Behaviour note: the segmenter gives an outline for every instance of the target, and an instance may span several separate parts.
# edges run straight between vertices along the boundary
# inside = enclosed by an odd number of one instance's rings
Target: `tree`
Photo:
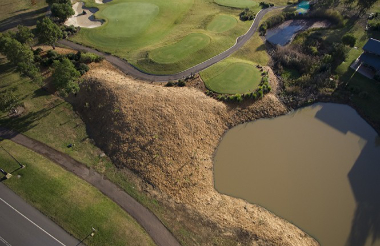
[[[34,57],[33,52],[26,44],[22,44],[17,40],[13,38],[8,35],[0,35],[0,53],[4,54],[12,65],[16,66],[18,71],[23,75],[27,76],[39,82],[42,80],[39,70],[34,61]]]
[[[74,65],[69,59],[65,58],[60,62],[58,61],[54,61],[54,65],[55,69],[52,75],[53,80],[52,82],[56,89],[61,91],[63,95],[67,96],[70,93],[75,93],[79,91],[79,86],[76,80],[80,77],[80,73],[75,69]]]
[[[0,93],[0,110],[3,112],[5,112],[11,109],[16,106],[18,102],[18,98],[14,95],[13,91],[8,89]]]
[[[356,42],[356,38],[351,34],[345,34],[342,38],[342,43],[346,45],[349,45],[350,47],[354,47]]]
[[[37,21],[37,28],[38,38],[40,43],[48,44],[51,45],[55,50],[55,44],[58,39],[62,38],[62,32],[58,25],[57,25],[51,21],[48,17],[46,17],[41,21]]]
[[[361,16],[368,10],[373,6],[373,4],[377,2],[377,0],[358,0],[357,5],[359,8],[359,15],[361,15]]]
[[[58,18],[60,22],[63,22],[67,20],[67,18],[75,14],[75,13],[71,5],[72,4],[58,3],[53,3],[51,8],[52,14]]]
[[[31,43],[34,37],[34,36],[31,30],[27,27],[26,26],[18,25],[18,27],[17,25],[18,31],[15,35],[15,37],[20,43],[24,44],[28,44],[30,46]]]

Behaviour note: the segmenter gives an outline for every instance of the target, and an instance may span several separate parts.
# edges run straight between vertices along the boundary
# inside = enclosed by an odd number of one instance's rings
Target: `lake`
[[[271,119],[263,119],[237,126],[228,131],[223,138],[215,154],[214,167],[215,187],[219,192],[258,204],[296,225],[320,242],[321,246],[380,246],[380,140],[373,128],[360,117],[354,109],[346,105],[326,103],[320,103],[294,111],[287,115]]]

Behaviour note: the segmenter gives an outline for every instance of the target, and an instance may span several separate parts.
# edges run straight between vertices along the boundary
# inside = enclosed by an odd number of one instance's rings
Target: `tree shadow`
[[[256,51],[266,51],[266,45],[265,44],[261,44],[260,46],[256,48]]]
[[[363,127],[363,123],[368,124],[360,117],[347,117],[346,112],[351,110],[338,110],[335,108],[343,105],[333,105],[326,107],[322,107],[317,113],[315,117],[346,135],[349,131],[361,137],[358,143],[362,148],[359,156],[348,174],[348,178],[357,206],[352,221],[350,233],[345,246],[364,246],[369,239],[373,242],[380,239],[380,151],[380,147],[377,143],[379,138],[372,127]]]
[[[10,29],[17,27],[18,25],[31,26],[35,25],[37,21],[38,20],[44,17],[41,15],[47,11],[47,7],[45,7],[43,8],[28,12],[19,14],[8,18],[0,22],[0,32],[3,32]]]
[[[16,117],[10,118],[1,118],[0,120],[0,124],[1,126],[10,127],[13,129],[17,130],[19,132],[25,132],[33,128],[38,125],[38,121],[43,118],[49,115],[51,110],[59,106],[65,102],[63,101],[49,108],[45,108],[35,112],[30,112],[24,115]]]

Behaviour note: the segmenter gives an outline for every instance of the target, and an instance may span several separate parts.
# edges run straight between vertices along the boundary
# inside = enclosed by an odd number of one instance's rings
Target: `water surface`
[[[288,115],[270,119],[265,119],[237,126],[226,133],[216,152],[214,162],[215,187],[219,192],[244,199],[262,206],[293,223],[318,240],[322,246],[380,246],[380,142],[375,131],[350,106],[334,104],[317,104],[298,110]]]

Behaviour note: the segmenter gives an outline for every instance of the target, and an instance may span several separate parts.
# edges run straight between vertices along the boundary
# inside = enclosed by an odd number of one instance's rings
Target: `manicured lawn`
[[[10,17],[21,18],[32,18],[37,17],[36,14],[39,15],[38,11],[35,11],[46,6],[47,6],[45,0],[36,0],[36,4],[34,5],[31,4],[31,0],[16,0],[18,1],[10,0],[1,0],[0,3],[0,22]]]
[[[207,30],[214,32],[221,33],[229,30],[232,28],[234,28],[238,21],[237,20],[237,19],[232,16],[226,15],[218,15],[213,19],[207,27]]]
[[[211,67],[201,72],[201,76],[206,85],[207,88],[215,92],[220,93],[234,94],[239,93],[245,93],[254,91],[260,83],[261,77],[260,71],[255,67],[253,63],[247,62],[240,60],[230,58],[222,62],[218,63]]]
[[[1,140],[0,144],[26,167],[13,172],[13,177],[3,182],[24,199],[45,214],[71,234],[77,238],[82,239],[91,231],[91,227],[95,227],[98,230],[94,237],[90,237],[85,241],[85,245],[155,245],[152,240],[140,226],[140,225],[115,203],[110,200],[95,188],[79,178],[43,157],[31,151],[8,140]],[[18,165],[7,153],[0,149],[0,159],[1,167],[9,172],[17,169]]]
[[[188,35],[180,41],[176,43],[159,48],[154,50],[149,53],[149,57],[155,62],[163,64],[174,63],[183,59],[187,57],[193,53],[206,47],[210,43],[210,39],[207,35],[200,33],[194,33]]]
[[[216,4],[211,0],[143,0],[137,2],[133,0],[114,0],[105,4],[97,5],[88,1],[88,6],[96,6],[100,10],[94,15],[100,19],[104,19],[105,23],[101,27],[89,29],[83,27],[80,32],[70,39],[76,42],[100,49],[126,59],[133,65],[146,72],[156,74],[173,74],[187,69],[220,53],[234,45],[237,37],[245,33],[253,21],[242,22],[236,19],[241,10],[221,6]],[[192,45],[191,50],[182,50],[189,41],[200,42]],[[203,38],[192,39],[195,33]],[[204,49],[199,52],[200,47]]]
[[[146,30],[151,23],[159,13],[159,8],[157,5],[150,3],[127,2],[125,3],[116,4],[104,9],[102,13],[104,17],[108,19],[107,25],[104,32],[100,35],[111,38],[128,37],[133,37],[137,35]]]
[[[215,0],[215,4],[216,3],[220,5],[237,8],[250,8],[258,5],[259,4],[255,1],[251,0]]]

